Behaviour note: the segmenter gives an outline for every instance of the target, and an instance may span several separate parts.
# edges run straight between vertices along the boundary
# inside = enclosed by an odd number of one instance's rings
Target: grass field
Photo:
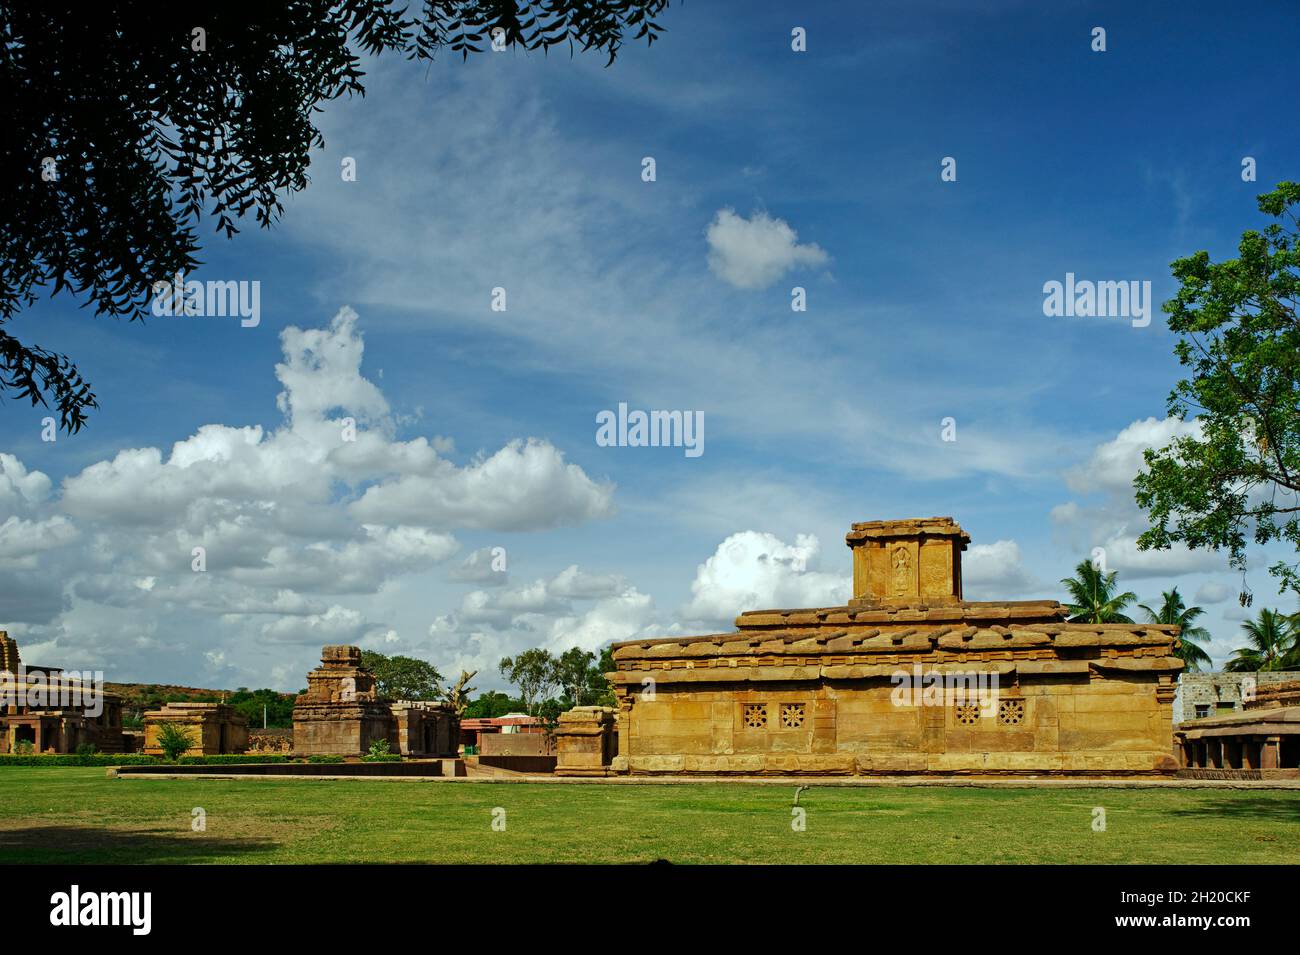
[[[1300,794],[1294,791],[930,788],[810,788],[799,797],[807,813],[805,832],[791,830],[794,787],[706,784],[679,786],[412,783],[367,781],[113,780],[98,768],[0,768],[0,863],[49,863],[642,862],[664,859],[680,863],[1300,863]],[[191,831],[192,809],[206,812],[206,832]],[[1093,808],[1105,808],[1106,831],[1093,831]],[[492,831],[493,810],[505,809],[505,831]]]

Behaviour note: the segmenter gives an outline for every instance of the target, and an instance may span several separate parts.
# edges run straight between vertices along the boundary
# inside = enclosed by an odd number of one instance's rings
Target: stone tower
[[[20,661],[17,642],[8,635],[7,631],[0,631],[0,671],[7,671],[17,674],[20,665]]]
[[[961,554],[970,542],[970,536],[950,517],[927,518],[853,523],[845,541],[853,551],[853,595],[850,606],[921,603],[954,605],[962,602]]]

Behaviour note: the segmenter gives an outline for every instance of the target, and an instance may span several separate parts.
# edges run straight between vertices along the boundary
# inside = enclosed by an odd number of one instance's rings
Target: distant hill
[[[192,701],[190,702],[219,702],[233,694],[233,690],[208,689],[166,684],[122,683],[105,682],[104,687],[105,691],[120,696],[130,705],[141,703]]]
[[[254,691],[214,689],[167,684],[145,683],[104,683],[105,692],[119,695],[123,700],[123,725],[137,729],[142,723],[144,713],[170,702],[227,702],[248,720],[250,727],[260,727],[265,718],[271,727],[291,725],[292,708],[298,694],[278,692],[264,689]]]

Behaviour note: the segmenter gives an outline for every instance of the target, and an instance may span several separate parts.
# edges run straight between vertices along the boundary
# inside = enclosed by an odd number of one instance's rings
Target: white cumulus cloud
[[[990,544],[971,545],[963,555],[961,571],[964,599],[1034,599],[1041,584],[1023,567],[1020,549],[1016,541],[1003,539]]]
[[[770,216],[764,211],[755,211],[747,220],[730,208],[723,208],[717,212],[705,233],[709,248],[708,263],[712,272],[727,283],[742,289],[759,289],[769,286],[795,267],[822,265],[829,260],[827,253],[814,243],[800,244],[795,230],[784,220]]]
[[[48,658],[111,660],[117,678],[128,679],[167,656],[188,671],[210,651],[214,678],[264,686],[269,674],[294,674],[311,660],[294,647],[374,639],[393,630],[378,594],[447,560],[460,550],[457,529],[487,527],[515,531],[573,525],[612,514],[613,484],[595,482],[547,441],[523,437],[462,464],[450,459],[455,444],[441,435],[397,436],[412,420],[395,415],[381,390],[363,373],[364,343],[356,311],[344,307],[324,327],[288,327],[280,334],[283,358],[277,365],[279,422],[269,426],[202,422],[170,446],[124,448],[65,477],[56,492],[48,475],[30,470],[12,454],[0,454],[0,593],[7,594],[0,625],[51,649]],[[574,569],[551,598],[557,616],[570,613],[565,593],[597,592],[609,583],[577,576]]]
[[[747,530],[728,536],[698,569],[691,587],[692,597],[681,612],[687,620],[700,622],[715,631],[730,631],[735,617],[743,611],[759,609],[842,606],[851,595],[851,582],[847,575],[821,572],[810,569],[818,556],[820,545],[816,535],[799,534],[792,545],[769,533]]]

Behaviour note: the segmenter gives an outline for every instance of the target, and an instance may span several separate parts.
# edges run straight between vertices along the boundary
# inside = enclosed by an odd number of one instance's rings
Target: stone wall
[[[291,754],[293,750],[293,739],[292,732],[282,732],[262,730],[249,734],[247,752],[251,754]]]
[[[552,755],[556,752],[554,739],[551,734],[544,732],[530,732],[526,733],[485,733],[481,735],[479,745],[479,755],[537,756]]]
[[[977,705],[896,705],[893,685],[887,677],[856,681],[788,681],[765,685],[659,685],[653,699],[630,698],[623,765],[632,773],[884,774],[903,773],[969,774],[1142,773],[1171,770],[1171,704],[1156,680],[1125,674],[1099,679],[1088,669],[1074,673],[1026,676],[1000,689],[997,701],[986,716]]]

